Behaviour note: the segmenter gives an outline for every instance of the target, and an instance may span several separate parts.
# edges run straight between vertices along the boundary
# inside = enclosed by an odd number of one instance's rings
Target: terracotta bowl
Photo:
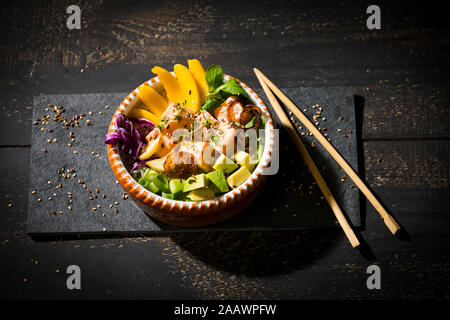
[[[237,79],[248,94],[251,101],[261,109],[266,118],[264,151],[260,161],[250,177],[238,187],[212,200],[197,202],[188,202],[166,199],[149,191],[140,185],[127,170],[122,160],[122,155],[117,145],[108,145],[107,149],[110,165],[119,183],[136,204],[140,208],[150,217],[168,224],[183,227],[199,227],[221,222],[237,214],[249,205],[261,189],[266,179],[263,170],[270,166],[274,142],[274,122],[269,110],[259,95],[247,85]],[[110,124],[108,132],[116,130],[114,121],[119,112],[123,112],[137,100],[138,90],[136,87],[122,102],[116,111]],[[142,84],[151,86],[161,93],[164,89],[157,76]],[[230,75],[225,75],[225,80],[232,79]]]

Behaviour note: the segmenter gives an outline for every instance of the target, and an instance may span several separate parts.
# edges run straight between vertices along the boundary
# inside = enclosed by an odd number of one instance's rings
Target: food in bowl
[[[160,67],[155,67],[151,70],[158,76],[163,87],[158,90],[145,84],[138,87],[138,99],[123,112],[118,114],[114,121],[116,129],[105,136],[105,143],[119,146],[122,153],[127,158],[128,170],[139,184],[152,193],[171,200],[195,202],[213,199],[237,188],[248,179],[261,159],[264,147],[263,140],[266,117],[260,108],[251,101],[247,93],[234,77],[226,81],[222,69],[216,65],[209,66],[206,71],[197,59],[188,60],[188,67],[177,63],[172,73]]]

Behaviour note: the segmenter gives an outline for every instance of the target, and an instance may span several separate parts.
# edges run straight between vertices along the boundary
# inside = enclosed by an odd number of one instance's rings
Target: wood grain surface
[[[73,1],[15,1],[2,4],[0,15],[0,209],[0,296],[7,299],[22,298],[160,298],[225,299],[263,298],[280,299],[449,299],[449,204],[449,62],[450,28],[445,9],[435,4],[417,6],[378,0],[382,15],[382,30],[367,30],[365,1],[80,1],[82,15],[81,30],[68,30],[66,9]],[[152,238],[148,237],[35,240],[25,234],[30,147],[32,97],[38,94],[112,92],[127,92],[152,76],[150,68],[155,65],[168,67],[194,57],[206,64],[216,63],[251,86],[260,88],[251,68],[257,67],[281,87],[352,87],[362,105],[361,124],[363,177],[406,231],[399,237],[393,237],[369,204],[363,207],[365,227],[358,232],[365,244],[360,252],[352,250],[340,229],[323,229],[298,232],[226,232],[184,234]],[[73,263],[82,268],[82,291],[67,290],[65,269]],[[366,268],[372,264],[380,265],[382,290],[368,290]]]

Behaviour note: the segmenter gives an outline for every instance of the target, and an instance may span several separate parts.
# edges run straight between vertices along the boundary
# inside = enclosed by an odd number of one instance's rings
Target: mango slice
[[[160,116],[164,112],[168,105],[168,103],[156,90],[149,86],[144,85],[139,87],[139,91],[138,95],[146,109],[155,115]]]
[[[205,78],[205,70],[198,59],[189,59],[188,62],[189,70],[193,76],[195,80],[196,81],[201,94],[200,95],[200,103],[203,104],[206,98],[206,94],[209,93],[209,88]]]
[[[160,146],[160,142],[162,135],[159,129],[154,129],[145,139],[149,141],[148,142],[144,147],[141,154],[139,155],[139,159],[142,160],[146,160],[156,153]]]
[[[167,154],[166,156],[148,161],[146,164],[152,169],[158,172],[164,172],[164,163],[167,157]]]
[[[137,119],[143,118],[151,121],[156,125],[158,125],[160,122],[160,117],[157,116],[151,112],[144,109],[136,108],[134,108],[129,112],[127,116],[131,118],[139,118]]]
[[[194,113],[198,112],[201,105],[200,97],[200,93],[196,82],[194,78],[190,72],[188,68],[180,64],[176,64],[174,67],[175,74],[181,86],[185,101],[186,101],[186,108],[190,109]]]
[[[152,70],[153,73],[157,74],[161,81],[166,91],[170,103],[171,102],[180,103],[180,104],[184,102],[184,96],[180,85],[178,80],[171,73],[164,69],[156,65]]]

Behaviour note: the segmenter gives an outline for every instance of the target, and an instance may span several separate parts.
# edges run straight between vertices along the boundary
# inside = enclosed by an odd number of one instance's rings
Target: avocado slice
[[[182,192],[184,187],[185,181],[185,179],[173,179],[169,181],[169,188],[171,193],[175,194],[179,192]]]
[[[207,184],[208,180],[205,174],[200,174],[187,178],[185,184],[184,182],[183,192],[187,192],[193,190],[202,188],[207,187]]]
[[[218,193],[228,192],[229,190],[223,171],[219,170],[214,171],[210,172],[206,175],[208,179],[212,184],[213,185],[213,189],[217,190]]]
[[[211,187],[204,187],[206,188],[201,188],[193,190],[192,191],[188,193],[186,197],[194,201],[200,201],[213,199],[215,198],[215,194]]]
[[[221,170],[227,175],[231,173],[238,168],[238,165],[233,161],[227,157],[223,154],[221,154],[217,159],[214,164],[213,167],[214,170]]]
[[[240,167],[239,169],[228,177],[227,180],[228,185],[232,188],[236,188],[240,185],[247,179],[251,176],[251,174],[249,170],[245,167]]]
[[[238,165],[246,167],[251,173],[253,171],[256,165],[256,161],[253,160],[247,152],[243,151],[240,151],[235,154],[234,159]]]

